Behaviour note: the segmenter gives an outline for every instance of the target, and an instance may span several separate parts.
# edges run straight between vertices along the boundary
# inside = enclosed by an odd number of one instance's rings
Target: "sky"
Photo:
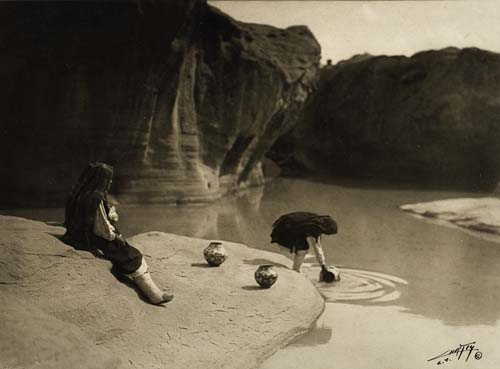
[[[269,24],[282,28],[294,25],[307,25],[312,31],[322,47],[322,60],[331,59],[335,63],[357,54],[368,53],[375,55],[403,55],[410,56],[419,51],[431,49],[439,49],[451,46],[460,47],[475,47],[500,53],[500,0],[438,1],[257,1],[219,1],[209,0],[209,3],[235,18],[245,22]]]

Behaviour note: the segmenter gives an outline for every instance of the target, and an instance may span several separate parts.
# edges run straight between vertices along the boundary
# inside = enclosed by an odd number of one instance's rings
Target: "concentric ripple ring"
[[[366,304],[375,303],[383,303],[397,300],[401,295],[401,287],[407,285],[407,281],[401,278],[383,273],[340,267],[341,276],[341,280],[330,284],[326,283],[318,282],[319,270],[318,266],[307,265],[304,269],[306,275],[315,285],[318,290],[325,298],[329,302],[360,303]]]

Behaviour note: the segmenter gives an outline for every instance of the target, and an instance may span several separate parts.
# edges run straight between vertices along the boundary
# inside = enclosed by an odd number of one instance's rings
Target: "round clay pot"
[[[214,266],[218,266],[222,264],[226,260],[228,256],[227,252],[222,243],[218,242],[211,242],[203,251],[204,258],[205,258],[209,265]]]
[[[263,288],[270,288],[276,281],[278,277],[278,275],[275,269],[274,265],[263,265],[259,266],[254,275],[255,279],[259,285]]]

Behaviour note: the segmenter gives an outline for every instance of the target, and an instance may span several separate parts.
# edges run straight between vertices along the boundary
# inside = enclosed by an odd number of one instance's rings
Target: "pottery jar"
[[[204,249],[203,253],[204,257],[208,263],[212,266],[218,266],[222,264],[227,258],[228,254],[226,250],[221,242],[212,242]]]
[[[272,286],[276,281],[278,277],[278,275],[275,269],[274,265],[263,265],[259,266],[254,275],[255,279],[260,286],[264,288],[268,288]]]

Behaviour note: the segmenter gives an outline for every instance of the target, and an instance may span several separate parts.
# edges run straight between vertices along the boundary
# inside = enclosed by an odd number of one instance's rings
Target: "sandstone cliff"
[[[500,55],[474,48],[464,49],[447,48],[442,50],[421,52],[409,58],[401,56],[361,56],[321,70],[316,90],[306,105],[303,117],[295,130],[279,141],[273,150],[273,158],[284,160],[304,169],[339,176],[352,176],[416,182],[433,185],[462,187],[470,189],[493,189],[500,178],[500,90],[498,86],[500,79]]]
[[[3,58],[0,74],[0,111],[2,122],[1,153],[4,163],[0,166],[2,205],[60,205],[85,163],[92,160],[107,161],[116,167],[115,193],[125,202],[172,202],[210,200],[250,184],[260,184],[263,180],[260,159],[278,137],[293,126],[318,68],[320,47],[307,27],[291,27],[287,29],[238,22],[199,0],[126,1],[122,2],[72,2],[0,3],[0,42]]]

